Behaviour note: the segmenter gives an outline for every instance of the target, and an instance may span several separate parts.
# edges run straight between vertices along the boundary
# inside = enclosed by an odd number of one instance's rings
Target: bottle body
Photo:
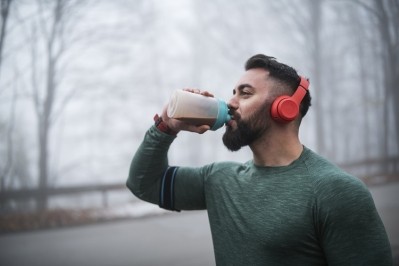
[[[195,125],[209,125],[212,130],[216,130],[224,125],[227,121],[231,120],[228,110],[227,104],[223,101],[216,98],[203,96],[203,95],[193,93],[181,90],[176,90],[172,95],[168,104],[167,115],[172,118],[176,119]]]

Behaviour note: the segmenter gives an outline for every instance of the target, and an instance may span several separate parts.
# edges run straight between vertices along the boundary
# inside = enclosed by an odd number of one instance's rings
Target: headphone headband
[[[296,103],[297,101],[298,105],[299,105],[305,96],[308,90],[309,85],[309,81],[305,78],[301,76],[300,77],[300,83],[293,95],[291,96]]]

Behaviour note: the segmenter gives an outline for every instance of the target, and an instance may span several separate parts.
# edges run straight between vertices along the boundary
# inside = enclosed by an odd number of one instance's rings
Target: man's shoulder
[[[308,170],[309,174],[315,185],[321,188],[328,187],[332,188],[337,187],[341,187],[349,188],[358,187],[364,189],[365,187],[364,183],[358,178],[347,172],[338,166],[327,159],[308,149],[307,157],[304,162]]]

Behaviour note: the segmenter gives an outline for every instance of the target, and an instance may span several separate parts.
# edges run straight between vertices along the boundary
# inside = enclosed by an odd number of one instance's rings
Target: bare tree
[[[393,116],[395,124],[393,130],[396,131],[396,141],[397,149],[399,149],[399,102],[398,104],[399,98],[399,0],[374,0],[373,3],[375,7],[375,12],[374,13],[377,18],[377,24],[382,47],[382,52],[384,80],[385,94],[387,101],[385,107],[386,120],[389,119],[390,109],[394,111],[394,115]],[[386,124],[387,126],[390,124],[388,120]],[[386,143],[387,147],[390,143]]]
[[[399,93],[399,17],[399,0],[369,0],[367,1],[358,0],[349,2],[364,9],[376,23],[373,29],[378,34],[374,34],[379,53],[376,62],[381,64],[382,81],[383,85],[383,112],[381,116],[383,133],[381,137],[384,141],[382,149],[384,158],[388,158],[390,148],[395,147],[390,140],[392,135],[396,145],[396,149],[395,153],[399,154]]]
[[[353,21],[352,25],[357,49],[357,54],[359,61],[359,68],[361,92],[360,96],[362,101],[362,112],[364,116],[363,127],[363,139],[364,155],[365,159],[370,159],[370,150],[369,146],[370,132],[371,130],[369,124],[370,105],[368,103],[368,95],[371,88],[368,81],[367,77],[369,76],[366,68],[368,59],[367,54],[366,48],[364,43],[365,37],[364,31],[361,30],[364,28],[362,20],[360,19],[360,15],[355,10],[351,13],[355,15],[352,17]]]
[[[7,22],[8,20],[10,7],[12,0],[1,0],[0,5],[1,18],[0,33],[0,74],[1,76],[2,57],[3,52],[3,48],[5,41],[7,26]]]
[[[34,105],[37,118],[38,126],[39,159],[38,164],[39,188],[41,192],[38,201],[38,209],[47,209],[47,199],[46,190],[48,185],[49,173],[49,169],[48,165],[49,159],[49,145],[50,131],[57,114],[54,107],[57,99],[65,104],[71,97],[72,93],[60,100],[59,88],[61,80],[63,68],[61,60],[69,47],[67,42],[68,38],[73,32],[73,13],[80,3],[71,1],[62,0],[50,1],[52,2],[38,0],[37,3],[39,8],[38,21],[31,27],[31,64],[32,98]],[[44,73],[41,72],[39,59],[42,55],[39,53],[44,50]],[[41,76],[45,77],[42,83],[39,77]],[[44,48],[40,47],[39,44],[43,44]]]
[[[16,96],[17,94],[15,89],[12,96],[10,108],[10,113],[8,122],[10,122],[5,127],[5,134],[6,138],[5,148],[4,161],[4,165],[0,164],[0,191],[3,191],[5,188],[6,177],[7,177],[12,168],[14,151],[14,144],[13,137],[15,120],[16,102],[17,101]]]
[[[324,78],[324,60],[323,56],[325,48],[325,44],[322,34],[325,28],[323,24],[323,12],[324,0],[308,0],[304,1],[276,1],[271,6],[277,14],[285,14],[281,18],[281,22],[285,24],[298,39],[304,39],[305,42],[297,41],[304,46],[296,49],[303,51],[305,58],[308,58],[311,72],[310,74],[312,91],[312,95],[315,99],[313,103],[315,119],[316,141],[316,147],[319,153],[323,154],[327,154],[326,131],[326,113],[323,108],[325,105],[325,94],[328,89],[323,86],[322,82]]]
[[[312,50],[310,53],[310,57],[312,62],[313,68],[313,73],[312,84],[314,89],[312,90],[313,94],[317,100],[314,104],[315,109],[316,125],[316,144],[318,149],[321,154],[327,154],[325,142],[325,124],[324,113],[322,108],[324,96],[324,90],[321,82],[323,79],[323,70],[322,47],[321,31],[323,30],[322,19],[322,5],[323,1],[314,0],[310,0],[308,3],[310,8],[310,19],[308,27],[310,30],[307,36]],[[306,28],[303,29],[306,33]]]
[[[12,135],[14,126],[15,110],[16,97],[16,93],[14,92],[11,105],[10,111],[10,115],[9,122],[11,123],[5,125],[5,134],[6,138],[5,149],[5,154],[3,154],[4,161],[4,165],[0,165],[0,191],[3,191],[5,187],[6,176],[7,176],[11,169],[13,156],[13,144]],[[7,23],[9,17],[9,13],[10,7],[12,0],[1,0],[0,5],[1,18],[0,33],[0,78],[1,76],[1,71],[3,63],[2,57],[3,55],[3,49],[6,37]]]

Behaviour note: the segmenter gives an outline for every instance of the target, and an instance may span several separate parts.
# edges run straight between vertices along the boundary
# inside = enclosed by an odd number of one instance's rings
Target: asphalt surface
[[[214,265],[213,247],[207,217],[205,212],[187,212],[183,213],[170,214],[148,218],[121,221],[109,223],[56,230],[47,230],[34,232],[20,233],[0,236],[0,265],[5,266],[44,266],[48,265],[67,266],[73,265],[98,266],[119,266],[132,265],[149,266],[164,265],[177,266],[196,265],[201,266]]]
[[[83,266],[123,266],[127,265],[150,266],[200,266],[215,265],[211,237],[206,212],[190,212],[174,213],[147,218],[120,221],[86,226],[67,228],[56,230],[48,230],[0,235],[0,266],[45,266],[49,265],[66,266],[74,265]],[[371,189],[377,208],[386,227],[392,245],[396,253],[395,265],[399,265],[399,183],[375,187]]]

